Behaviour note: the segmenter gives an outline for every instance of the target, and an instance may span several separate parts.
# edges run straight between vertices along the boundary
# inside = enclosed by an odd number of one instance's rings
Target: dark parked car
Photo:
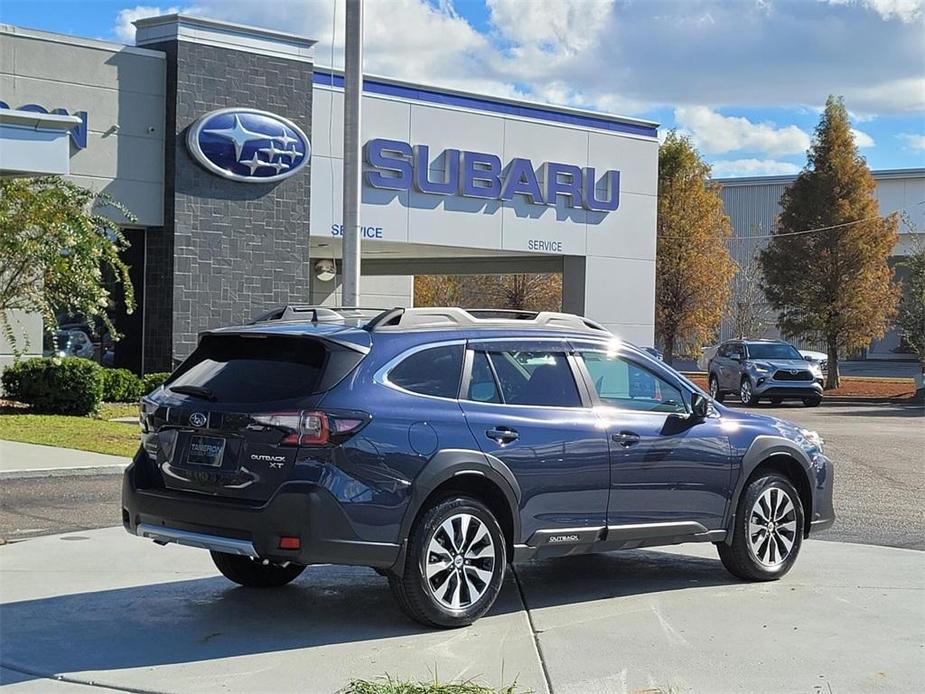
[[[674,370],[588,320],[568,314],[478,314],[452,307],[387,310],[361,327],[333,323],[271,322],[208,332],[164,386],[145,398],[141,406],[142,446],[124,475],[122,519],[127,531],[162,544],[171,542],[208,549],[221,573],[240,585],[265,588],[287,584],[312,563],[366,565],[385,575],[401,608],[423,624],[447,627],[469,624],[489,610],[499,591],[508,561],[692,542],[713,542],[726,569],[745,580],[779,579],[791,568],[808,533],[833,524],[832,468],[817,434],[775,419],[722,408]]]
[[[737,393],[741,402],[747,405],[755,405],[763,398],[767,398],[775,405],[787,399],[800,399],[806,406],[815,407],[821,403],[823,395],[823,376],[820,364],[808,357],[804,357],[797,349],[788,343],[777,340],[732,340],[721,344],[708,365],[710,394],[717,401],[722,403],[727,393]]]

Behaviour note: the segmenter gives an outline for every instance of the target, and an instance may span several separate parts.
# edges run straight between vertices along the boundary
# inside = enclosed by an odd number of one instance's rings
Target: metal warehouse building
[[[755,238],[769,234],[775,227],[780,210],[780,200],[786,188],[795,180],[796,176],[767,176],[759,177],[716,179],[722,186],[721,196],[733,227],[733,237],[729,246],[737,262],[742,266],[767,243],[767,239]],[[873,176],[877,184],[875,193],[879,202],[881,214],[886,215],[895,212],[903,216],[900,226],[901,238],[894,251],[893,264],[925,241],[925,169],[873,171]],[[874,342],[864,356],[878,359],[909,358],[909,354],[902,350],[899,332],[892,330],[883,339]],[[727,319],[721,327],[721,340],[739,336],[733,335],[731,322]],[[772,329],[764,337],[775,337],[779,334]],[[808,269],[812,259],[805,259]],[[805,262],[799,258],[794,262]]]
[[[0,169],[7,175],[61,174],[114,196],[137,215],[137,223],[124,225],[132,246],[127,255],[140,309],[116,318],[125,338],[115,345],[114,364],[138,371],[164,370],[191,351],[200,330],[247,320],[278,304],[338,301],[337,281],[315,272],[317,262],[340,257],[341,223],[343,84],[340,74],[313,65],[312,39],[195,17],[172,15],[138,20],[135,47],[0,25]],[[414,274],[562,272],[564,309],[593,317],[626,339],[645,345],[653,344],[658,124],[636,119],[492,97],[367,76],[363,95],[365,168],[362,201],[364,304],[411,306]],[[42,343],[40,321],[25,317],[34,350]]]

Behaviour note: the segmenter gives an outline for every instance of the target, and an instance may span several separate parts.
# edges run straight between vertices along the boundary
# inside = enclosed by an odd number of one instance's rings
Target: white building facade
[[[112,195],[134,212],[137,220],[124,223],[139,310],[116,321],[125,338],[117,347],[117,364],[141,372],[167,368],[190,352],[199,330],[250,319],[277,304],[338,302],[338,279],[324,281],[312,270],[319,260],[338,260],[341,253],[343,76],[314,65],[311,39],[195,17],[171,15],[137,21],[136,47],[0,25],[0,170],[4,176],[59,174]],[[364,174],[362,196],[363,304],[388,306],[412,304],[414,274],[563,273],[563,308],[598,320],[625,339],[646,345],[654,343],[655,232],[657,205],[657,123],[493,97],[367,76],[363,99]],[[293,160],[269,131],[260,152],[276,152],[264,163],[247,142],[200,140],[194,146],[188,134],[207,118],[236,118],[251,135],[260,111],[306,135],[306,162],[295,172],[267,180],[267,165],[285,169]],[[227,164],[203,165],[213,155]]]

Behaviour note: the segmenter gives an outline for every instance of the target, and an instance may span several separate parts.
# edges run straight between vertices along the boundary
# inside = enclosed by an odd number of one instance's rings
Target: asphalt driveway
[[[786,404],[775,407],[762,405],[748,409],[754,412],[787,419],[819,432],[826,441],[825,453],[835,462],[835,503],[837,522],[832,528],[819,534],[818,539],[866,543],[925,550],[925,409],[921,405],[847,404],[825,403],[818,408],[807,408],[799,404]],[[738,403],[726,401],[732,407],[739,407]]]

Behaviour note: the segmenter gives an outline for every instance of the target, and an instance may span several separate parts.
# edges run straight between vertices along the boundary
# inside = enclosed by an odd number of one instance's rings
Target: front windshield
[[[792,345],[785,343],[753,343],[747,345],[749,359],[802,359],[801,355]]]

